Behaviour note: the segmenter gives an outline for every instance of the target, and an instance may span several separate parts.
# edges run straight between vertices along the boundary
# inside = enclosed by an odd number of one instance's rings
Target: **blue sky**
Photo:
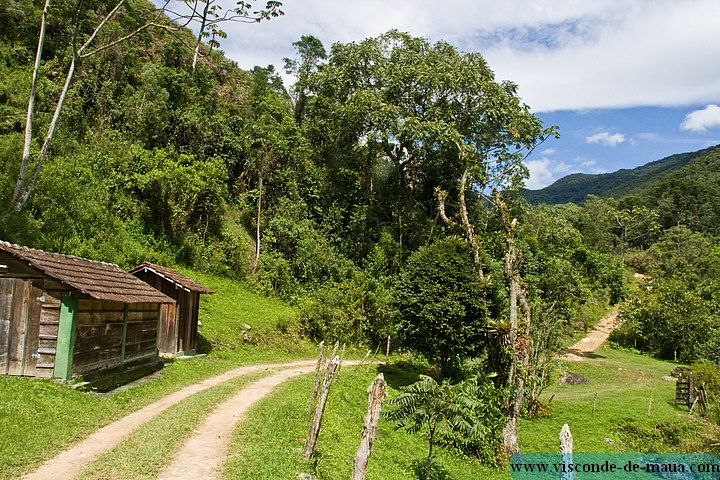
[[[292,43],[305,34],[315,35],[329,48],[332,43],[359,41],[394,28],[433,40],[446,40],[462,51],[482,53],[498,79],[515,81],[523,99],[546,124],[559,125],[562,139],[547,141],[527,159],[531,174],[527,187],[540,188],[571,172],[599,173],[638,166],[675,153],[691,151],[720,143],[720,30],[720,0],[469,0],[283,0],[285,16],[266,22],[225,26],[229,38],[221,40],[222,49],[244,69],[272,64],[281,69],[283,58],[295,55]]]
[[[689,105],[680,107],[643,107],[587,110],[564,110],[537,113],[545,125],[559,125],[561,136],[560,140],[549,139],[535,150],[527,162],[532,174],[528,184],[528,188],[540,188],[565,175],[576,172],[593,173],[608,173],[624,168],[633,168],[676,153],[693,151],[720,144],[720,130],[718,123],[717,107],[702,105]]]

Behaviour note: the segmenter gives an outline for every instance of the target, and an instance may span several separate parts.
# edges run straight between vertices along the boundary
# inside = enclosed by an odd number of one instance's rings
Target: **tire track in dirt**
[[[22,477],[25,480],[65,480],[70,479],[77,475],[82,469],[86,465],[97,457],[113,448],[122,440],[138,427],[172,406],[194,394],[208,389],[226,381],[245,375],[265,370],[286,369],[292,369],[288,373],[301,374],[308,369],[313,370],[317,360],[312,360],[274,364],[264,364],[241,367],[202,381],[184,388],[162,398],[120,419],[99,429],[71,448],[60,453],[47,461],[36,470]],[[275,378],[278,374],[269,376]],[[241,392],[249,388],[245,387]]]
[[[220,468],[226,460],[232,436],[236,426],[244,417],[250,407],[270,393],[275,387],[289,378],[314,371],[315,365],[285,370],[261,379],[245,387],[232,397],[219,405],[215,409],[206,419],[204,423],[196,430],[194,435],[185,440],[180,450],[176,452],[171,463],[159,475],[158,480],[195,480],[199,479],[208,480],[216,478]]]

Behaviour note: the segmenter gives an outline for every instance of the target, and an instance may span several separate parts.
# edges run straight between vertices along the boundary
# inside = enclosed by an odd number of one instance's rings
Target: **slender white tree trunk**
[[[54,136],[55,129],[59,120],[64,103],[75,73],[76,58],[73,58],[66,76],[66,80],[57,103],[56,108],[43,144],[31,176],[20,196],[15,200],[14,209],[17,213],[21,210],[27,202],[30,195],[34,188],[39,173],[46,157]]]
[[[262,168],[258,182],[258,197],[257,204],[256,227],[256,247],[254,267],[253,270],[255,270],[259,263],[261,248],[261,213],[263,189],[263,183]]]
[[[32,141],[32,130],[33,126],[35,102],[37,83],[44,44],[48,12],[51,4],[51,0],[46,0],[41,17],[41,23],[38,44],[32,77],[26,121],[24,144],[20,170],[12,198],[12,202],[14,209],[24,185],[30,158],[30,153]]]
[[[196,70],[196,67],[200,51],[202,40],[203,35],[207,22],[207,18],[211,1],[212,0],[206,0],[205,6],[203,10],[201,25],[198,35],[196,44],[194,54],[192,65],[192,73],[194,74]]]

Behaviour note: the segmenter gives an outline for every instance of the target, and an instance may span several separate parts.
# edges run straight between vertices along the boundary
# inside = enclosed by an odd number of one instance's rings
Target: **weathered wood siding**
[[[161,305],[160,323],[157,342],[159,351],[163,353],[194,352],[197,347],[199,304],[200,293],[190,292],[151,272],[144,271],[134,274],[139,278],[163,293],[176,300],[177,304],[165,304]]]
[[[77,321],[72,375],[80,375],[102,369],[115,367],[125,363],[156,356],[157,352],[156,342],[159,317],[159,305],[154,303],[125,304],[116,302],[82,299],[78,303]]]
[[[61,291],[57,290],[56,282],[41,279],[0,278],[0,374],[48,377],[52,377],[53,372]]]
[[[158,350],[162,353],[170,353],[175,354],[178,350],[178,339],[179,335],[178,330],[177,314],[178,304],[163,304],[161,307],[160,320],[157,343],[158,341]]]

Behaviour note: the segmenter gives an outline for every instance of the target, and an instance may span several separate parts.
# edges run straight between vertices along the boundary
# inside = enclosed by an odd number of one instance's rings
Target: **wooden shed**
[[[161,305],[174,303],[175,301],[113,264],[94,261],[74,256],[50,253],[0,241],[0,374],[61,378],[66,380],[119,367],[143,365],[157,361],[157,335]]]
[[[213,291],[173,269],[145,262],[129,272],[176,301],[176,304],[166,304],[161,307],[160,324],[158,335],[158,348],[161,354],[175,355],[180,354],[191,355],[195,354],[197,346],[199,307],[200,294],[213,294]]]

